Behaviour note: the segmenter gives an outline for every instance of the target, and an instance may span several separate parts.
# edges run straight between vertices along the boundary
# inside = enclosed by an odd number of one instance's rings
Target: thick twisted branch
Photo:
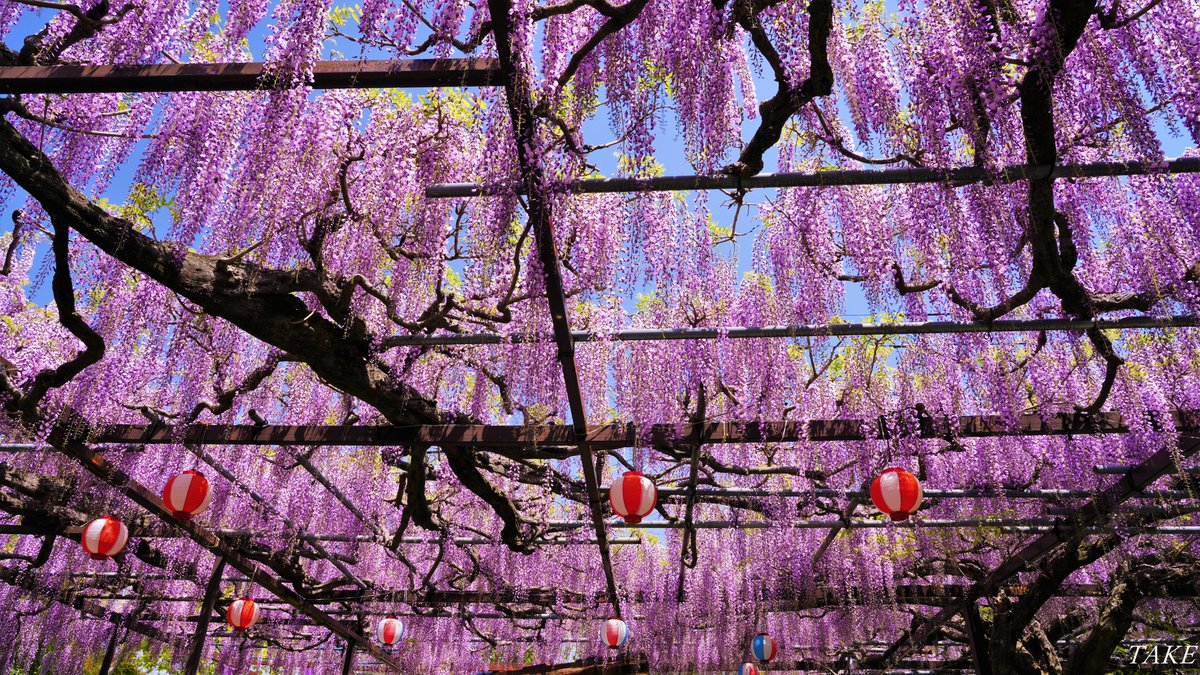
[[[77,312],[69,265],[69,230],[64,223],[56,222],[52,246],[55,262],[55,269],[52,281],[52,289],[56,304],[60,323],[84,344],[85,348],[70,360],[53,369],[46,369],[36,375],[18,405],[28,422],[32,420],[42,399],[50,389],[62,387],[88,367],[99,361],[105,353],[105,342],[82,318]]]
[[[770,42],[758,17],[761,8],[748,0],[738,0],[734,6],[734,18],[750,35],[754,44],[771,65],[778,85],[778,93],[758,106],[762,122],[735,163],[725,168],[726,173],[746,177],[758,174],[763,168],[763,154],[779,141],[787,121],[805,105],[820,96],[828,96],[833,90],[833,73],[828,57],[828,42],[833,24],[833,11],[832,0],[812,0],[809,7],[809,76],[797,85],[790,84],[781,58]]]

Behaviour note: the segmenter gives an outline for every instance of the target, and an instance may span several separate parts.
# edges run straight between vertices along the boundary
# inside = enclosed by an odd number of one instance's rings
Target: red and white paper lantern
[[[738,675],[759,675],[759,669],[755,664],[747,662],[740,665],[738,669]]]
[[[918,510],[923,500],[923,492],[919,481],[915,476],[901,468],[892,467],[884,470],[872,483],[870,490],[872,500],[878,509],[895,521],[904,521]]]
[[[392,646],[400,642],[403,638],[405,630],[403,622],[399,619],[395,617],[388,617],[380,620],[377,625],[377,639],[382,645]]]
[[[259,609],[253,599],[247,598],[242,598],[234,601],[229,607],[226,614],[228,624],[236,630],[241,631],[247,630],[256,624],[259,618]]]
[[[163,500],[165,504],[175,517],[186,521],[207,509],[212,497],[212,486],[204,475],[198,471],[190,470],[173,477],[168,481],[163,491]]]
[[[125,547],[129,536],[127,528],[120,519],[107,515],[102,516],[88,523],[81,534],[82,546],[93,560],[104,560],[119,554]]]
[[[637,524],[654,510],[657,498],[657,489],[652,481],[639,472],[631,471],[625,473],[619,480],[612,484],[609,490],[610,504],[615,513],[624,518],[625,522],[631,524]]]
[[[629,635],[628,628],[624,621],[619,618],[614,617],[605,621],[600,630],[600,636],[603,642],[611,649],[618,649],[624,645],[628,639]]]

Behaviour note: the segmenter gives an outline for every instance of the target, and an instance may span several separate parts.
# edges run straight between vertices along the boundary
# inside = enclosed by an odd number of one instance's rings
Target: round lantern
[[[766,664],[773,660],[778,655],[778,646],[775,639],[764,633],[760,633],[755,636],[752,643],[752,650],[754,655],[761,663]]]
[[[601,627],[600,636],[603,642],[611,649],[618,649],[625,644],[629,636],[628,628],[624,621],[619,618],[614,617],[607,620]]]
[[[82,546],[93,560],[104,560],[119,554],[124,548],[128,539],[128,529],[120,519],[108,515],[104,515],[89,522],[81,534]]]
[[[259,610],[254,600],[249,598],[242,598],[232,602],[227,611],[227,621],[231,627],[239,631],[243,631],[247,630],[257,623],[259,616]]]
[[[657,498],[657,489],[652,481],[639,472],[631,471],[626,473],[609,488],[610,505],[615,513],[624,518],[625,522],[631,524],[640,523],[642,519],[654,510]]]
[[[923,500],[923,493],[919,480],[904,469],[892,467],[884,470],[871,484],[870,493],[872,500],[878,509],[895,521],[903,521],[918,510]]]
[[[166,506],[176,518],[187,520],[207,509],[212,498],[212,486],[202,473],[193,470],[189,470],[173,477],[168,481],[163,491],[163,500]]]
[[[382,645],[392,646],[398,643],[403,639],[405,628],[401,620],[395,617],[388,617],[380,620],[377,625],[377,639]]]
[[[738,675],[759,675],[759,669],[755,664],[747,662],[740,665],[738,669]]]

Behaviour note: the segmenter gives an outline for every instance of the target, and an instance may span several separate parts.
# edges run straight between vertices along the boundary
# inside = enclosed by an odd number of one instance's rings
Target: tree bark
[[[1057,553],[1045,560],[1039,567],[1040,574],[1034,581],[1026,586],[1026,591],[1017,601],[1002,597],[992,603],[994,614],[988,642],[988,647],[993,675],[1016,675],[1020,674],[1018,653],[1026,631],[1043,605],[1048,601],[1066,578],[1076,570],[1094,562],[1120,544],[1122,539],[1114,535],[1090,542],[1081,541],[1085,535],[1080,533],[1063,544]]]
[[[445,423],[434,403],[409,386],[394,380],[371,357],[369,336],[360,331],[349,331],[310,309],[295,293],[324,291],[314,269],[276,270],[248,263],[192,253],[152,239],[138,232],[130,221],[107,213],[64,180],[46,155],[19,133],[7,119],[0,118],[0,168],[41,204],[53,222],[74,229],[105,252],[193,302],[210,315],[225,319],[257,338],[303,360],[318,376],[346,393],[359,398],[379,409],[394,425]]]
[[[1175,584],[1194,584],[1200,580],[1200,562],[1190,556],[1182,557],[1177,561],[1165,561],[1162,556],[1154,555],[1121,565],[1109,599],[1101,609],[1098,617],[1087,638],[1073,653],[1065,670],[1066,675],[1087,675],[1106,671],[1115,648],[1135,621],[1134,611],[1139,603],[1157,589]]]

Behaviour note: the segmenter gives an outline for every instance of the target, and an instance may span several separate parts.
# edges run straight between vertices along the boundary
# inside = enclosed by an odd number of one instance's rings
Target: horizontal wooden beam
[[[245,91],[273,89],[263,62],[244,63],[198,63],[109,66],[95,65],[12,66],[0,67],[0,94],[177,92],[182,91]],[[460,59],[357,60],[321,61],[315,65],[311,87],[318,89],[377,88],[415,88],[487,86],[495,83],[499,75],[498,61],[490,58],[464,58]]]
[[[349,591],[309,601],[316,605],[351,603],[356,605],[350,612],[380,613],[390,606],[401,605],[422,606],[492,604],[528,604],[554,606],[560,601],[570,603],[603,602],[606,596],[603,592],[588,595],[549,588],[502,591],[438,590],[425,592],[376,590],[371,592]],[[972,587],[962,584],[906,584],[893,587],[890,595],[855,587],[839,588],[824,587],[797,592],[782,589],[762,592],[755,600],[763,602],[767,612],[792,611],[832,605],[874,603],[893,601],[902,604],[939,604],[968,595]],[[197,595],[156,595],[152,593],[117,593],[97,591],[82,591],[78,597],[96,601],[135,600],[140,599],[152,602],[196,603]],[[1055,597],[1108,597],[1112,591],[1102,584],[1067,583],[1054,590]],[[1187,599],[1200,597],[1200,590],[1190,583],[1156,587],[1148,597],[1168,599]],[[1027,585],[1013,584],[1002,587],[1005,594],[1016,597],[1027,593]],[[657,598],[643,592],[631,593],[628,599],[634,603],[657,602]],[[266,611],[287,603],[281,601],[261,600],[257,603]]]
[[[890,420],[829,419],[800,422],[736,421],[695,425],[686,423],[645,426],[626,424],[590,425],[583,440],[576,440],[571,425],[512,426],[490,425],[347,426],[198,424],[181,430],[171,425],[110,424],[92,435],[91,442],[105,444],[166,444],[182,442],[213,445],[323,445],[356,446],[450,445],[483,449],[525,449],[533,447],[568,447],[582,444],[597,449],[616,449],[648,443],[657,446],[677,446],[689,438],[703,437],[706,444],[853,441],[909,436],[926,438],[1067,435],[1127,433],[1130,429],[1119,413],[1111,412],[1089,416],[1067,415],[1044,418],[1028,414],[1012,422],[1000,416],[925,417],[917,429],[900,429]],[[1185,410],[1162,422],[1184,432],[1200,429],[1200,412]]]
[[[914,518],[899,523],[870,519],[845,520],[841,519],[802,520],[778,523],[761,520],[738,521],[728,520],[695,521],[690,527],[701,530],[736,530],[891,529],[981,529],[1005,533],[1039,533],[1052,531],[1059,522],[1053,518],[986,518],[942,519]],[[1200,534],[1200,526],[1186,524],[1130,527],[1111,525],[1086,528],[1089,533],[1119,532],[1129,535],[1181,535],[1192,536]],[[82,534],[83,526],[55,527],[19,525],[0,525],[0,535],[37,536],[56,535],[76,538]],[[606,522],[606,527],[613,529],[662,530],[685,529],[683,521],[644,521],[634,525],[615,520]],[[307,542],[331,542],[368,543],[376,540],[368,536],[303,534],[298,539]],[[169,539],[186,538],[185,534],[175,530],[163,528],[131,529],[130,536],[142,539]],[[591,525],[586,521],[549,521],[544,524],[552,531],[580,530]],[[236,538],[247,537],[254,538],[271,536],[268,532],[227,530],[212,530],[214,536]],[[501,540],[477,537],[453,542],[458,546],[477,545],[503,546]],[[597,545],[594,539],[555,540],[534,542],[538,545]],[[613,538],[612,543],[620,545],[639,545],[641,537]],[[402,543],[435,546],[437,541],[404,538]],[[1195,506],[1172,510],[1175,516],[1196,512]],[[1150,507],[1161,512],[1163,507]],[[1048,509],[1047,515],[1057,515]]]
[[[78,538],[85,528],[84,519],[77,519],[80,525],[58,525],[0,524],[0,535],[46,536],[53,535]],[[339,534],[326,534],[306,532],[295,536],[298,540],[306,542],[367,543],[388,543],[369,535]],[[188,534],[176,528],[164,526],[147,526],[129,523],[130,536],[145,539],[168,539],[187,538]],[[256,530],[216,529],[211,531],[215,536],[223,538],[256,540],[280,536],[275,532]],[[533,540],[537,546],[591,546],[597,543],[596,539],[554,537]],[[460,546],[492,545],[500,546],[504,543],[497,538],[475,536],[450,538],[445,542]],[[443,542],[437,538],[403,537],[401,543],[411,545],[436,546]],[[612,543],[626,545],[638,545],[642,541],[639,536],[613,538]],[[613,527],[633,527],[623,523],[612,523]],[[567,527],[579,527],[578,523],[568,522]]]
[[[568,663],[539,665],[493,663],[483,675],[494,675],[503,673],[509,675],[633,675],[651,672],[648,661],[643,654],[623,654],[613,657],[590,657]]]
[[[878,605],[893,601],[899,604],[913,604],[937,606],[969,596],[973,589],[967,584],[905,584],[892,588],[892,595],[880,595],[877,591],[855,588],[820,588],[799,593],[777,592],[763,593],[766,612],[791,612],[828,606],[869,604]],[[1100,584],[1083,584],[1067,583],[1054,590],[1054,597],[1109,597],[1111,590]],[[1183,584],[1156,587],[1152,597],[1163,599],[1191,599],[1200,595],[1200,590],[1191,585]],[[1003,586],[1003,591],[1010,596],[1016,597],[1026,594],[1028,586],[1019,584]]]

